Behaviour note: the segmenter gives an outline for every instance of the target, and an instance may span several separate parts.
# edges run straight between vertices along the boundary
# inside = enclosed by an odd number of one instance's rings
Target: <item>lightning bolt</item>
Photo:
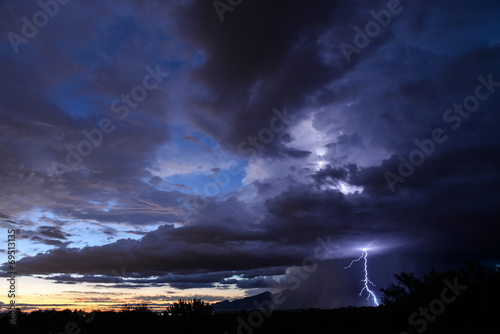
[[[367,301],[371,297],[369,296],[373,297],[374,302],[376,306],[380,306],[375,295],[369,288],[369,284],[376,286],[373,282],[370,281],[368,277],[368,273],[367,258],[368,254],[366,249],[363,249],[362,254],[358,259],[352,260],[349,266],[343,268],[347,269],[351,267],[353,263],[362,260],[360,259],[364,259],[364,270],[365,278],[361,281],[364,283],[364,287],[362,289],[359,294],[360,297],[364,291],[366,290],[368,293]]]

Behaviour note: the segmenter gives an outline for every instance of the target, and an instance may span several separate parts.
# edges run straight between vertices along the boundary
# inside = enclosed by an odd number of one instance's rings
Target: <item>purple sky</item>
[[[452,268],[469,258],[496,265],[499,259],[500,147],[500,1],[339,1],[230,1],[169,1],[41,1],[0,0],[0,167],[0,182],[1,270],[6,271],[7,229],[18,229],[17,269],[27,308],[44,307],[41,297],[59,296],[54,305],[71,305],[84,294],[99,291],[99,298],[80,302],[112,306],[133,295],[162,305],[181,296],[202,296],[210,301],[290,288],[290,281],[307,257],[313,257],[319,238],[331,240],[332,249],[294,293],[304,306],[334,307],[371,304],[356,294],[362,287],[361,263],[346,271],[341,269],[369,249],[370,275],[378,290],[404,269],[421,274],[430,269]],[[37,295],[37,288],[49,289],[46,295]]]

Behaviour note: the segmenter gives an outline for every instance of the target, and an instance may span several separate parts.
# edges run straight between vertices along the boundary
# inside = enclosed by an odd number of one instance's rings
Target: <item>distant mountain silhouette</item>
[[[255,304],[259,305],[266,301],[271,301],[272,296],[271,292],[267,291],[257,295],[231,301],[226,300],[213,304],[212,305],[215,312],[232,312],[253,310],[257,309]]]
[[[212,305],[215,312],[233,312],[255,310],[261,308],[271,308],[274,310],[295,309],[295,310],[319,307],[311,302],[313,301],[306,301],[302,298],[298,298],[290,289],[282,290],[280,296],[267,291],[254,296],[247,297],[230,301],[226,300],[213,304]],[[273,303],[275,300],[277,304]]]

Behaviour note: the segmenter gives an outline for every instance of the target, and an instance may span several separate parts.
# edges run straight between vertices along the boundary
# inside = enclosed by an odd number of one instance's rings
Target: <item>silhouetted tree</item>
[[[150,312],[153,310],[150,310],[149,305],[145,302],[140,303],[142,304],[137,304],[137,305],[134,309],[134,311],[139,312]]]
[[[200,299],[194,298],[192,301],[179,299],[179,301],[172,304],[172,306],[167,307],[167,313],[172,316],[192,316],[209,315],[213,312],[213,307],[207,302],[205,302]]]
[[[386,305],[390,306],[398,304],[406,304],[410,303],[411,299],[422,283],[419,279],[415,277],[413,273],[407,273],[403,271],[401,274],[394,274],[398,284],[390,283],[388,287],[380,289],[384,295],[382,298],[382,302]]]
[[[439,272],[432,269],[424,275],[422,280],[418,278],[412,273],[403,272],[400,274],[394,274],[398,284],[390,283],[388,287],[380,289],[384,295],[382,298],[383,305],[391,306],[397,305],[402,306],[416,306],[426,302],[438,296],[443,288],[443,283],[445,279],[452,280],[460,274],[455,271],[447,271]]]
[[[149,313],[153,312],[149,307],[149,306],[147,303],[143,302],[140,304],[138,303],[135,307],[130,304],[124,304],[121,309],[121,312],[124,313]]]
[[[129,304],[124,304],[121,309],[121,312],[128,312],[132,311],[132,306]]]
[[[464,262],[464,264],[459,271],[455,270],[439,272],[433,269],[426,273],[421,279],[416,278],[413,273],[408,273],[404,272],[394,275],[397,281],[396,284],[390,283],[387,288],[380,289],[383,293],[382,302],[388,306],[419,305],[437,297],[444,287],[445,280],[452,282],[457,279],[461,284],[467,285],[469,290],[474,292],[474,298],[482,297],[483,299],[490,299],[494,295],[498,296],[499,292],[500,276],[500,272],[494,268],[488,268],[478,262],[469,260]],[[487,290],[487,296],[480,293]]]

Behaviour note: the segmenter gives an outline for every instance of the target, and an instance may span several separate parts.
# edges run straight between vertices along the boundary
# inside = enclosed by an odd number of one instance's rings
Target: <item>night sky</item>
[[[358,296],[363,277],[361,261],[342,269],[367,249],[369,272],[376,296],[403,269],[421,275],[431,269],[451,269],[470,258],[491,266],[500,263],[500,128],[500,1],[476,1],[386,0],[382,1],[308,0],[134,1],[0,0],[0,273],[7,276],[7,229],[16,229],[17,304],[28,310],[42,308],[107,309],[144,301],[159,309],[176,299],[196,296],[212,302],[293,288],[294,301],[305,307],[373,306],[373,301]],[[0,310],[8,305],[6,281],[1,283]]]

